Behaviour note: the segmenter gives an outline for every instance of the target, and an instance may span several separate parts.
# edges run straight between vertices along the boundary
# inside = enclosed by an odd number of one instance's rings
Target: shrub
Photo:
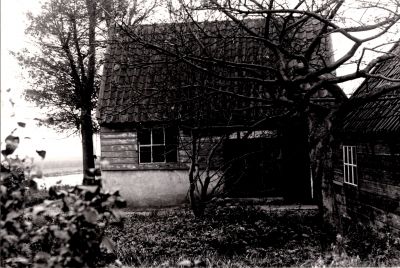
[[[5,149],[1,150],[0,159],[1,176],[0,181],[0,245],[0,267],[16,267],[30,265],[37,267],[80,267],[87,266],[92,267],[100,265],[104,262],[104,250],[113,250],[112,243],[104,234],[107,225],[113,221],[119,220],[111,210],[115,207],[120,207],[125,204],[117,192],[111,194],[102,192],[101,186],[85,187],[76,187],[67,191],[62,188],[50,188],[48,193],[37,190],[37,186],[33,178],[41,178],[43,174],[40,163],[36,163],[33,156],[25,156],[21,160],[16,152],[20,142],[20,138],[13,135],[17,128],[5,139]],[[36,150],[42,162],[46,155],[46,151]],[[24,128],[26,124],[18,121],[18,126]],[[94,175],[98,175],[98,170],[93,170]]]
[[[25,206],[24,201],[25,188],[21,186],[21,181],[19,176],[15,173],[11,172],[2,179],[0,187],[0,208],[1,212],[0,221],[0,244],[2,245],[0,250],[1,260],[1,265],[10,264],[28,264],[28,259],[23,254],[25,245],[29,240],[28,232],[32,231],[32,223],[23,219],[24,210]]]
[[[108,224],[119,220],[111,209],[125,205],[118,192],[111,194],[102,192],[101,188],[97,186],[89,187],[78,186],[69,191],[50,189],[49,194],[53,200],[45,200],[44,203],[30,208],[26,208],[25,199],[25,187],[20,186],[14,177],[11,175],[4,178],[1,193],[0,205],[1,209],[0,233],[1,251],[1,266],[18,266],[32,264],[37,267],[80,267],[87,266],[92,267],[104,264],[107,260],[105,250],[112,251],[113,247],[112,243],[104,234],[105,229]]]
[[[36,189],[27,189],[24,196],[25,207],[31,207],[42,203],[47,199],[49,199],[49,195],[48,190],[44,189],[34,190]]]

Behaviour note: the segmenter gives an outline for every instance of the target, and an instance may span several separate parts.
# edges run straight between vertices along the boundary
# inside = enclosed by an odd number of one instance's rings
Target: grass
[[[188,209],[177,209],[164,213],[154,212],[148,216],[135,214],[129,214],[125,220],[124,228],[114,227],[109,228],[108,234],[116,243],[118,259],[125,265],[138,266],[156,266],[167,263],[176,264],[183,260],[202,261],[210,265],[234,267],[257,266],[299,266],[311,259],[317,259],[321,250],[319,244],[319,229],[316,223],[315,213],[311,212],[267,212],[248,207],[232,207],[228,208],[219,208],[206,214],[203,219],[196,219]]]
[[[400,247],[395,240],[390,240],[388,236],[380,238],[369,233],[365,229],[349,230],[349,237],[326,237],[332,246],[328,250],[323,252],[320,245],[321,231],[318,226],[315,212],[295,211],[274,212],[258,210],[252,207],[231,206],[208,211],[203,219],[195,219],[187,208],[165,210],[161,212],[156,210],[146,215],[135,213],[126,213],[124,226],[111,226],[106,233],[115,242],[117,258],[125,265],[132,266],[175,266],[182,261],[193,264],[197,262],[210,266],[238,267],[295,266],[364,266],[391,265],[400,264]],[[365,241],[369,241],[370,245],[365,249]]]
[[[395,266],[400,263],[400,237],[387,229],[377,234],[361,223],[347,223],[348,228],[344,231],[343,236],[334,234],[329,236],[323,236],[318,224],[318,219],[315,210],[297,210],[275,211],[262,210],[250,205],[226,205],[210,207],[202,219],[195,218],[189,209],[185,207],[150,211],[146,213],[123,211],[124,224],[111,225],[107,230],[107,236],[115,242],[115,256],[123,265],[152,267],[167,266],[176,266],[180,264],[192,264],[197,263],[208,266],[240,267],[300,266],[313,267]],[[25,195],[27,207],[38,204],[49,198],[47,190],[29,190]],[[320,243],[324,239],[331,247],[323,251]],[[67,190],[71,186],[56,186],[60,189]]]

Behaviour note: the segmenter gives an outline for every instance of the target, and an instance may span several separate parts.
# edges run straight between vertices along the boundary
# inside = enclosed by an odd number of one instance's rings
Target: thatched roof
[[[378,134],[400,133],[400,82],[389,81],[382,78],[372,77],[365,80],[349,100],[355,103],[354,108],[345,115],[342,124],[342,132],[353,133]],[[379,74],[385,77],[396,79],[400,79],[400,41],[388,52],[394,55],[394,57],[381,63],[373,70],[373,74]]]

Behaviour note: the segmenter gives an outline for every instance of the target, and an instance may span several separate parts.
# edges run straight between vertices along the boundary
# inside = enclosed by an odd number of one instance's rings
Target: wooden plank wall
[[[205,164],[210,151],[214,146],[218,144],[220,138],[216,136],[212,136],[208,137],[201,137],[199,143],[199,157],[198,161],[200,165],[200,167],[204,167],[204,163]],[[179,150],[179,156],[180,162],[185,164],[190,165],[191,149],[191,137],[180,130],[179,145],[180,143]],[[219,144],[212,159],[211,168],[216,168],[220,166],[223,162],[222,144]]]
[[[400,232],[400,154],[393,150],[393,145],[389,145],[382,142],[375,142],[365,143],[345,143],[357,146],[357,160],[358,186],[354,186],[343,183],[343,172],[342,149],[337,150],[334,157],[334,188],[335,207],[338,218],[345,213],[352,218],[371,223],[377,229],[386,226],[391,227],[395,232]]]
[[[101,153],[102,159],[108,161],[107,165],[103,167],[103,170],[132,170],[137,169],[138,165],[138,155],[137,140],[137,136],[136,132],[132,130],[122,129],[121,130],[101,127],[100,137],[101,145]]]

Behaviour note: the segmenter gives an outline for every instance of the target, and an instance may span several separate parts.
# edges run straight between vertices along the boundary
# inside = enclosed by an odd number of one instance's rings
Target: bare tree
[[[347,102],[338,84],[355,79],[377,76],[371,73],[375,66],[393,57],[391,53],[385,53],[390,43],[398,41],[395,34],[399,29],[399,2],[395,0],[391,1],[358,1],[326,0],[322,1],[234,0],[187,1],[182,0],[168,4],[169,11],[168,24],[156,24],[151,38],[121,25],[121,30],[136,45],[159,56],[158,61],[153,61],[149,58],[142,58],[136,64],[166,64],[180,74],[179,79],[172,82],[180,88],[179,101],[183,102],[202,98],[204,103],[217,99],[227,103],[238,100],[252,104],[242,108],[254,113],[263,114],[259,122],[251,122],[252,127],[266,122],[276,123],[282,120],[304,120],[308,122],[309,149],[309,158],[316,196],[321,213],[325,219],[330,219],[327,208],[332,207],[329,188],[332,176],[331,159],[333,142],[332,131],[332,124],[339,102]],[[218,122],[224,124],[225,128],[234,127],[239,128],[250,126],[236,125],[230,116],[224,117],[224,110],[217,111],[223,120],[214,119],[208,120],[207,112],[200,107],[190,105],[190,111],[180,111],[180,120],[193,122],[190,129],[202,129]],[[192,132],[191,166],[189,174],[190,187],[190,196],[194,203],[194,193],[196,187],[196,156],[199,151],[195,145],[198,138],[196,133]],[[260,49],[259,58],[250,58],[236,50],[234,55],[228,56],[225,50],[231,41],[240,46],[247,42],[254,45],[249,49]],[[333,55],[331,39],[340,37],[351,43],[339,57]],[[349,64],[355,68],[346,75],[336,75],[338,68]],[[393,90],[400,81],[384,77],[394,85],[380,89],[384,91]],[[375,53],[376,59],[366,64],[366,54]],[[231,108],[225,110],[230,115],[239,107]],[[248,90],[235,91],[231,88],[247,88]],[[206,193],[208,184],[202,184]]]
[[[132,25],[144,19],[151,11],[155,4],[146,9],[140,6],[140,1],[135,1],[131,4],[127,1],[118,1],[106,0],[102,1],[84,0],[69,1],[63,0],[52,0],[45,3],[40,14],[27,13],[30,23],[25,32],[31,36],[36,46],[32,49],[26,49],[22,52],[14,54],[20,62],[22,66],[28,70],[31,88],[25,91],[27,100],[34,102],[41,108],[45,108],[48,116],[40,122],[55,127],[61,131],[75,130],[80,132],[82,140],[83,162],[84,177],[89,177],[89,170],[95,168],[95,162],[93,148],[93,134],[98,128],[94,116],[100,79],[99,71],[102,65],[102,57],[109,37],[114,26],[111,21],[123,22],[128,25]]]

